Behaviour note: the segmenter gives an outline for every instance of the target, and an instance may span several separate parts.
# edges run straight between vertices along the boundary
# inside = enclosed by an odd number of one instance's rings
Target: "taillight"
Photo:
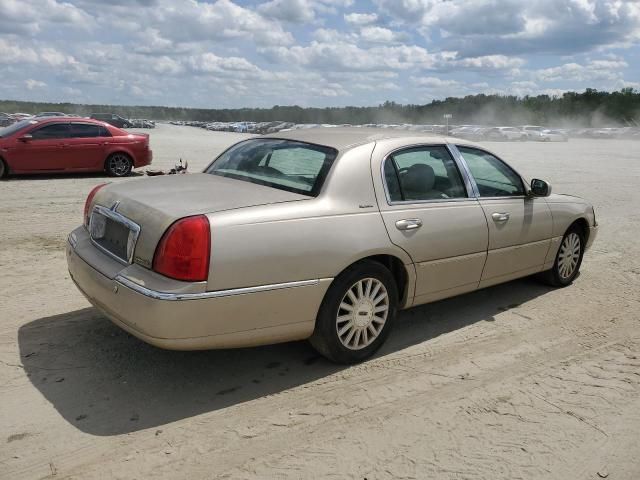
[[[181,219],[172,224],[164,234],[155,252],[153,263],[153,271],[174,279],[185,281],[207,281],[211,246],[210,227],[207,217],[203,215],[198,215]]]
[[[99,190],[107,185],[107,183],[103,183],[96,186],[90,191],[85,202],[84,209],[84,214],[83,218],[84,220],[83,222],[85,226],[89,226],[89,210],[92,202],[96,194]]]

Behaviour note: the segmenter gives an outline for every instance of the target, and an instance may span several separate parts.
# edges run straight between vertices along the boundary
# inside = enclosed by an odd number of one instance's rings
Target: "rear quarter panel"
[[[129,155],[133,160],[135,168],[141,167],[150,164],[150,151],[147,147],[149,141],[124,132],[122,134],[114,135],[108,144],[105,154],[105,161],[112,153],[123,152]]]
[[[371,176],[370,161],[373,144],[368,144],[348,151],[338,157],[319,196],[314,199],[221,212],[209,215],[212,232],[212,250],[208,286],[208,290],[216,290],[322,278],[333,278],[351,264],[369,255],[388,254],[396,256],[406,265],[412,263],[406,253],[390,242],[376,202]]]

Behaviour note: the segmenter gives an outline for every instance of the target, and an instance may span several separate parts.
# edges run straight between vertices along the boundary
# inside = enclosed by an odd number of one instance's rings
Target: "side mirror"
[[[552,190],[551,185],[547,182],[543,180],[537,179],[533,179],[531,182],[531,195],[539,197],[546,197],[550,195]]]
[[[31,134],[26,134],[18,138],[18,140],[26,143],[33,139],[33,135]]]

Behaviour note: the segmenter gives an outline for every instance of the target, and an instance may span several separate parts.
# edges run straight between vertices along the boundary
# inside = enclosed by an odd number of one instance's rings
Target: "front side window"
[[[395,153],[386,160],[384,166],[384,174],[390,201],[418,201],[463,198],[467,197],[461,175],[452,157],[444,146],[425,146],[412,148]]]
[[[50,124],[38,129],[31,132],[34,140],[42,140],[53,139],[68,138],[70,135],[70,129],[68,123],[57,123],[55,124]]]
[[[521,196],[525,194],[523,183],[521,177],[507,165],[496,157],[484,151],[469,147],[459,146],[457,147],[465,160],[470,171],[475,180],[481,197],[496,197]]]
[[[332,148],[288,140],[270,139],[254,139],[242,142],[232,147],[215,160],[204,172],[208,173],[263,185],[305,195],[314,196],[318,195],[330,168],[337,155],[337,151]]]

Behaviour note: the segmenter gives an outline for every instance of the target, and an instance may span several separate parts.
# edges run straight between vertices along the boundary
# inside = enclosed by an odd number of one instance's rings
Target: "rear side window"
[[[288,140],[272,139],[256,139],[245,141],[235,145],[221,155],[204,172],[216,175],[223,176],[305,195],[314,196],[318,195],[330,168],[337,155],[337,151],[332,148]]]
[[[445,146],[426,146],[412,148],[395,153],[385,161],[384,174],[390,201],[418,201],[463,198],[467,197],[462,178],[454,160]]]
[[[100,137],[100,126],[94,124],[72,123],[71,126],[71,136],[75,138],[85,138]]]
[[[113,136],[111,134],[107,128],[103,126],[99,126],[99,136],[102,137],[109,137]]]
[[[42,127],[31,132],[33,139],[38,140],[54,139],[65,138],[69,138],[70,134],[70,128],[68,123],[59,123],[55,124],[50,124]]]

